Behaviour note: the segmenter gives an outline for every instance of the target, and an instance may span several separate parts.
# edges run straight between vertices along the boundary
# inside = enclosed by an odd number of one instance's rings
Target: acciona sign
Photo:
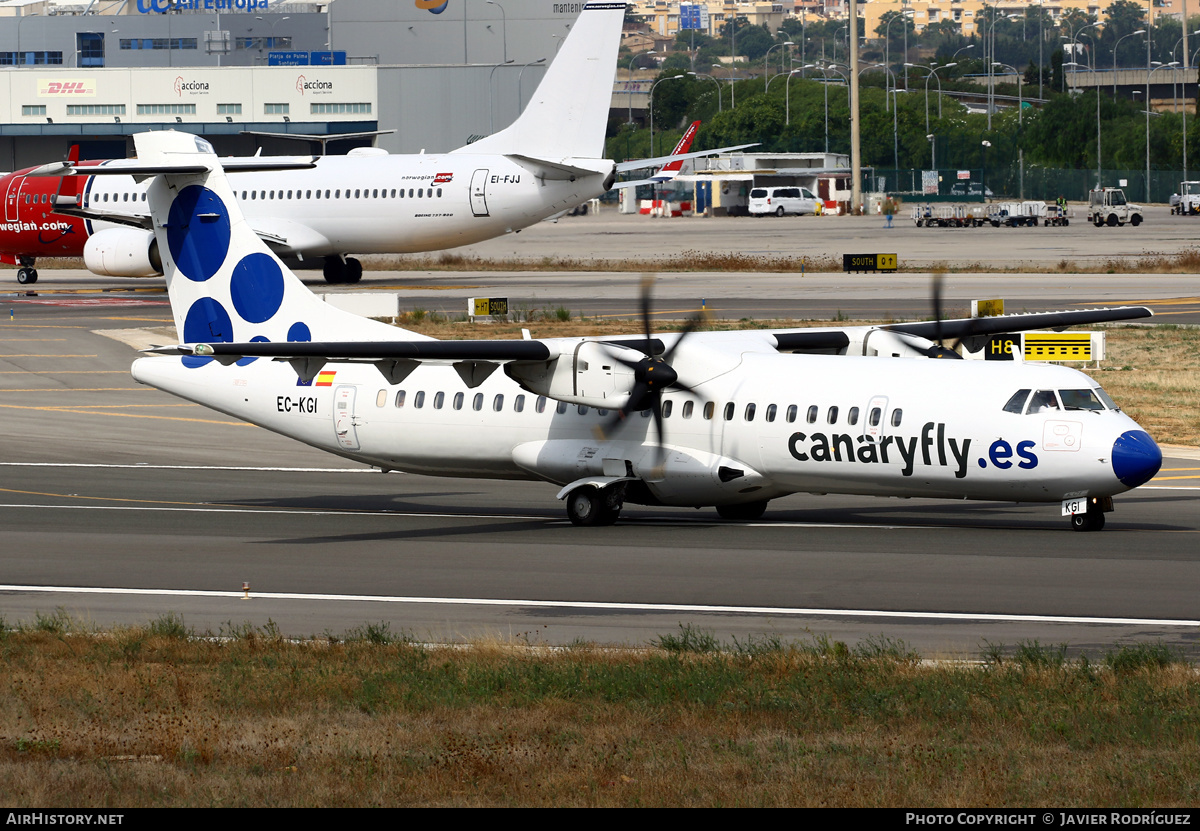
[[[136,6],[139,13],[147,14],[152,13],[166,13],[172,10],[238,11],[247,11],[268,10],[269,0],[137,0]]]

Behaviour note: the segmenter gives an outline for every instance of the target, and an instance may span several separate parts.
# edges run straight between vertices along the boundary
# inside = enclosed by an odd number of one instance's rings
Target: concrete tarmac
[[[579,529],[569,525],[552,485],[379,474],[132,382],[127,370],[136,352],[103,331],[169,325],[169,309],[160,295],[91,294],[30,297],[0,319],[0,403],[5,429],[0,445],[0,614],[8,624],[61,610],[99,625],[137,624],[174,611],[200,631],[273,622],[290,635],[338,633],[379,620],[421,639],[512,638],[555,644],[581,640],[638,645],[687,623],[739,640],[770,635],[800,640],[820,633],[851,642],[883,636],[903,639],[926,655],[973,655],[987,643],[1062,642],[1094,651],[1137,639],[1188,647],[1200,630],[1197,610],[1200,460],[1171,456],[1153,483],[1119,499],[1105,532],[1073,534],[1055,506],[804,496],[777,500],[761,523],[723,523],[712,511],[629,507],[615,528]]]

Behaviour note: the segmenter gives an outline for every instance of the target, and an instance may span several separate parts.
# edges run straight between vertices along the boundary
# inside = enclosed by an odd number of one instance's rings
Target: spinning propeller
[[[665,434],[662,416],[662,395],[670,388],[691,392],[692,388],[679,380],[677,373],[669,362],[686,338],[704,322],[704,315],[700,314],[688,320],[675,343],[660,356],[654,354],[651,326],[651,289],[654,279],[646,274],[641,283],[641,312],[645,342],[643,357],[635,361],[611,351],[609,356],[633,371],[634,381],[627,401],[608,422],[595,427],[597,440],[604,440],[622,425],[631,413],[650,409],[658,436],[657,452],[660,458],[655,467],[661,467]]]

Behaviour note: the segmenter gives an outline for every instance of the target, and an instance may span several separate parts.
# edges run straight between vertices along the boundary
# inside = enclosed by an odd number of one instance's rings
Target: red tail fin
[[[676,146],[671,155],[676,155],[689,152],[692,142],[700,124],[699,120],[693,122],[685,132]],[[672,172],[680,170],[684,160],[676,160],[664,166],[658,173]]]

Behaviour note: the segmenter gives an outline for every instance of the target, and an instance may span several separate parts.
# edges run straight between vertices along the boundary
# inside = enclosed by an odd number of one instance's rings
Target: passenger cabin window
[[[827,416],[827,424],[836,424],[838,417],[838,407],[832,406],[828,409]]]
[[[1029,402],[1028,413],[1032,414],[1060,409],[1055,391],[1051,390],[1038,390],[1033,395]]]
[[[694,410],[694,402],[689,400],[684,402],[682,409],[682,416],[685,420],[691,418]]]
[[[745,421],[750,422],[754,420],[756,409],[756,405],[753,403],[748,403],[744,412],[744,417]]]
[[[848,412],[847,423],[852,426],[857,424],[859,417],[859,408],[853,407]]]
[[[525,401],[525,395],[517,395],[514,401],[514,411],[518,413],[523,412]]]
[[[395,396],[395,408],[402,408],[405,403],[406,394],[405,390],[398,390]]]
[[[556,413],[560,415],[565,414],[567,410],[567,403],[563,401],[558,401],[556,405]]]
[[[669,418],[673,410],[673,401],[668,400],[663,402],[661,410],[663,418]],[[601,412],[601,416],[605,413]]]
[[[388,395],[387,389],[382,389],[377,392],[376,406],[381,408],[386,406]]]
[[[880,424],[882,412],[880,408],[876,407],[871,409],[868,419],[869,426],[876,427]]]
[[[735,406],[733,402],[728,402],[725,406],[723,412],[724,420],[729,421],[733,419],[735,410]]]
[[[766,409],[764,416],[767,422],[774,422],[776,416],[777,408],[775,404],[770,404]]]
[[[786,421],[789,423],[794,423],[798,415],[798,409],[797,405],[789,405],[786,412]]]
[[[424,391],[418,391],[414,397],[413,406],[418,409],[422,408],[424,403],[425,395]]]
[[[504,397],[502,394],[498,394],[494,397],[493,404],[493,411],[498,412],[502,411],[504,401]]]
[[[544,396],[539,396],[536,400],[535,409],[537,413],[543,413],[545,410],[547,402],[547,398]]]
[[[454,410],[461,410],[463,406],[465,398],[463,392],[457,392],[453,400],[453,406]]]
[[[1021,389],[1012,395],[1003,407],[1003,411],[1008,413],[1021,414],[1024,410],[1025,405],[1031,390],[1029,389]]]
[[[892,414],[891,421],[891,425],[894,427],[899,427],[902,421],[903,413],[902,409],[895,409]]]
[[[713,417],[715,410],[715,402],[706,402],[703,409],[703,418],[710,421]]]
[[[806,419],[807,423],[812,424],[816,423],[818,416],[818,408],[816,405],[812,405],[807,409]]]
[[[481,411],[483,405],[484,397],[482,393],[477,393],[473,399],[473,410],[477,411]]]
[[[440,391],[435,394],[433,401],[433,405],[434,409],[442,409],[444,402],[444,393]]]

